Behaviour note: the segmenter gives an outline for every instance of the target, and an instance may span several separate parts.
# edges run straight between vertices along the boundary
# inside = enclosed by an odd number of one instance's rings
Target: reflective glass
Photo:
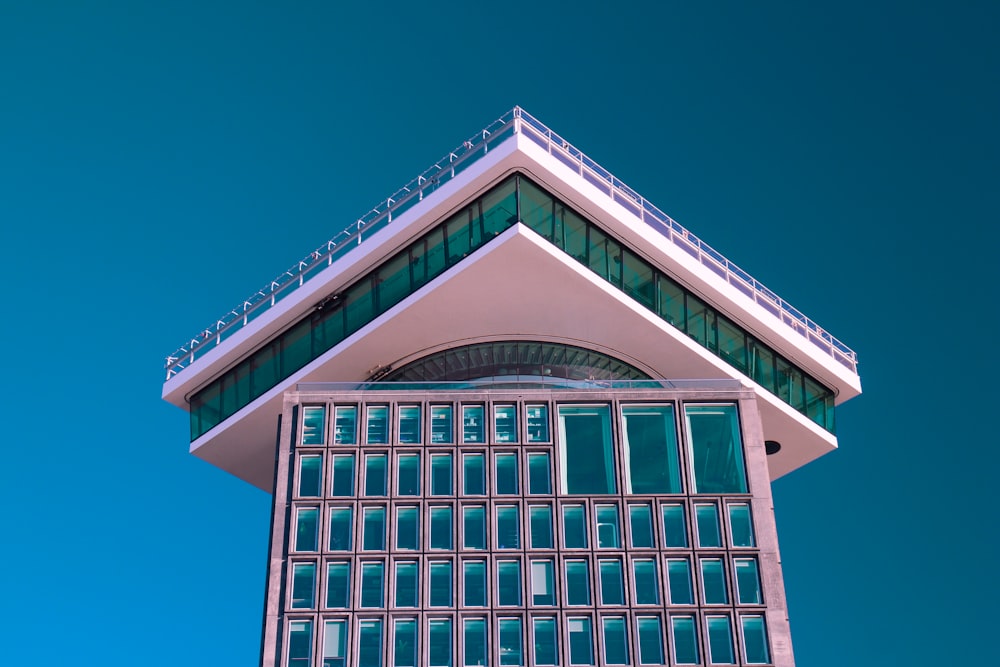
[[[452,508],[444,506],[430,507],[430,547],[433,549],[453,549],[453,531]]]
[[[558,665],[558,638],[555,618],[547,617],[539,618],[532,618],[534,647],[534,665]]]
[[[322,456],[318,455],[302,455],[299,460],[299,482],[298,495],[302,497],[318,497],[322,495],[322,486],[321,482],[322,468]]]
[[[418,563],[410,561],[402,561],[395,564],[395,584],[394,603],[396,607],[414,608],[419,606],[418,601],[419,584],[418,579]]]
[[[638,642],[639,665],[662,665],[666,664],[663,648],[663,638],[661,622],[659,616],[645,616],[636,618]]]
[[[497,506],[496,510],[497,518],[496,548],[501,549],[519,549],[520,545],[519,514],[517,506],[505,505],[507,506]]]
[[[524,664],[523,657],[523,640],[521,618],[501,618],[498,622],[498,641],[500,657],[500,666],[519,666]]]
[[[468,667],[487,665],[486,622],[483,618],[465,618],[463,622],[463,664]]]
[[[417,625],[415,619],[397,619],[394,623],[394,630],[393,663],[394,667],[417,667]]]
[[[387,454],[370,454],[365,456],[365,496],[383,496],[387,495]]]
[[[664,529],[664,536],[665,546],[669,548],[674,547],[687,547],[688,545],[684,507],[678,504],[672,504],[668,505],[663,505],[662,510]]]
[[[530,547],[536,549],[549,549],[553,548],[553,544],[551,506],[547,505],[534,505],[529,507],[530,535]]]
[[[652,514],[650,504],[633,504],[629,506],[629,515],[632,543],[633,548],[653,548],[654,546],[652,527]]]
[[[326,408],[323,406],[304,406],[303,412],[302,445],[324,445],[325,425]]]
[[[385,507],[365,507],[363,510],[363,523],[362,527],[363,533],[363,550],[369,551],[373,550],[380,551],[385,549]]]
[[[579,605],[587,605],[591,604],[589,570],[587,560],[565,560],[565,584],[567,600],[567,604],[572,606]]]
[[[548,418],[548,405],[527,405],[526,407],[527,443],[542,443],[550,441]]]
[[[336,406],[335,410],[334,441],[335,444],[357,444],[357,406]]]
[[[389,423],[388,406],[369,406],[367,409],[367,422],[366,426],[367,440],[367,444],[388,444],[389,440]]]
[[[350,605],[350,563],[344,561],[328,562],[327,581],[327,589],[326,606],[330,608],[348,608]]]
[[[733,547],[755,547],[754,534],[749,503],[734,503],[729,505],[729,511],[732,540]]]
[[[717,507],[713,504],[697,504],[695,507],[698,537],[698,542],[700,547],[722,547]]]
[[[383,654],[382,621],[377,619],[367,619],[359,621],[358,667],[383,667]]]
[[[467,453],[463,455],[463,492],[467,495],[485,495],[485,480],[484,455],[480,453]]]
[[[296,515],[296,532],[295,551],[316,551],[318,546],[318,516],[319,512],[318,508],[299,508]]]
[[[621,544],[618,509],[616,505],[597,505],[595,509],[598,548],[620,548]]]
[[[331,495],[335,497],[350,497],[354,496],[354,454],[333,455],[333,473]]]
[[[499,444],[510,443],[515,443],[518,441],[517,432],[517,419],[516,406],[512,405],[496,405],[494,408],[494,420],[495,442]]]
[[[567,622],[569,636],[568,640],[571,665],[594,665],[593,640],[590,617],[570,617]]]
[[[629,656],[626,623],[624,617],[617,616],[602,618],[604,641],[604,652],[605,664],[614,665],[624,665],[629,664]]]
[[[472,560],[463,562],[463,604],[466,606],[486,606],[487,602],[486,591],[486,565],[485,561],[479,560]]]
[[[562,489],[565,494],[607,494],[616,492],[615,471],[610,422],[610,408],[606,405],[590,406],[559,406],[559,443],[562,460]]]
[[[499,495],[513,495],[518,494],[518,470],[517,455],[513,453],[499,453],[495,455],[496,471],[496,493]]]
[[[498,605],[503,606],[521,606],[521,584],[520,561],[497,561],[498,593]]]
[[[728,616],[708,616],[706,620],[708,634],[709,660],[711,664],[736,664],[733,647],[731,623]]]
[[[679,457],[673,406],[662,406],[631,406],[622,408],[623,428],[623,447],[627,461],[626,466],[628,493],[643,494],[681,493]]]
[[[753,558],[739,558],[734,560],[738,598],[739,604],[757,605],[762,603],[757,559]]]
[[[293,566],[292,602],[291,607],[294,609],[312,608],[315,603],[315,573],[316,567],[315,563],[295,563]]]
[[[449,453],[445,454],[431,454],[431,484],[430,495],[436,496],[453,494],[452,481],[452,454]]]
[[[452,563],[448,561],[430,562],[429,587],[430,585],[429,605],[432,607],[451,607],[453,604],[453,598],[452,594],[453,586],[453,576]]]
[[[634,586],[636,598],[636,604],[660,604],[660,599],[659,593],[660,583],[657,572],[656,561],[651,559],[635,559],[633,563]]]
[[[312,651],[312,622],[308,620],[290,621],[289,626],[288,655],[288,667],[310,667]]]
[[[563,511],[563,519],[564,541],[566,548],[588,548],[586,517],[585,507],[582,505],[564,505],[562,509]]]
[[[701,559],[701,569],[704,599],[705,604],[729,604],[725,573],[722,559]]]
[[[462,405],[463,425],[463,443],[472,444],[485,443],[485,426],[484,407],[480,405]]]
[[[329,620],[325,622],[323,648],[323,660],[322,667],[345,667],[347,656],[347,622],[343,620]]]
[[[361,583],[360,606],[366,608],[379,608],[384,606],[384,564],[381,562],[363,562],[361,565]]]
[[[399,406],[398,440],[400,444],[418,444],[422,442],[421,433],[421,406]]]
[[[697,630],[694,617],[690,616],[673,616],[671,620],[674,654],[676,664],[695,664],[700,663]]]
[[[421,476],[420,463],[420,457],[419,453],[399,454],[398,460],[397,483],[397,493],[401,496],[418,496],[420,493],[420,480]]]
[[[601,599],[601,604],[608,606],[624,605],[624,586],[621,559],[601,559],[599,563],[599,567]]]
[[[429,667],[452,667],[452,655],[453,643],[451,619],[432,618],[428,622],[428,651]]]
[[[330,530],[329,547],[331,551],[350,551],[352,547],[352,508],[348,507],[333,507],[330,511]]]
[[[686,405],[685,410],[691,447],[696,493],[748,493],[736,405]]]
[[[551,483],[550,458],[548,453],[528,453],[529,491],[530,494],[552,494]]]
[[[463,507],[463,547],[466,549],[472,549],[481,550],[486,548],[486,532],[485,507],[480,505]]]
[[[453,427],[453,410],[451,405],[437,405],[431,407],[431,444],[445,444],[454,442]]]
[[[531,578],[532,604],[537,605],[544,605],[551,606],[556,604],[554,585],[554,569],[552,560],[547,559],[545,560],[535,560],[531,561]]]
[[[397,507],[397,514],[396,548],[402,550],[415,550],[419,549],[419,508],[415,507]]]
[[[763,616],[759,615],[741,616],[745,651],[745,659],[748,664],[765,664],[770,662],[765,621]]]
[[[685,559],[672,559],[667,561],[667,568],[668,582],[670,597],[669,604],[680,605],[689,605],[694,604],[691,578],[690,565],[689,561]]]

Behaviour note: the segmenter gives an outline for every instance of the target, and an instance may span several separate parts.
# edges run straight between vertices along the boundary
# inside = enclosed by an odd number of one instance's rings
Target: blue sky
[[[997,185],[1000,174],[999,5],[987,2],[685,3],[398,3],[337,7],[332,3],[0,2],[0,257],[5,274],[1,404],[6,429],[0,523],[6,613],[0,631],[6,664],[77,662],[107,665],[250,665],[258,659],[270,497],[187,454],[187,415],[159,399],[164,356],[498,115],[519,103],[859,352],[865,394],[838,410],[840,450],[775,483],[774,491],[795,652],[801,666],[968,664],[993,655],[998,530],[992,490],[1000,458],[989,418],[997,401]]]

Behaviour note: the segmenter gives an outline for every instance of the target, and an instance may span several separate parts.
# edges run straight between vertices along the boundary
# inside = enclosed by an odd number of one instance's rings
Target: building
[[[834,406],[861,392],[855,353],[524,111],[515,107],[168,358],[164,398],[191,412],[191,452],[275,495],[261,661],[266,667],[684,664],[794,665],[769,482],[836,448]]]

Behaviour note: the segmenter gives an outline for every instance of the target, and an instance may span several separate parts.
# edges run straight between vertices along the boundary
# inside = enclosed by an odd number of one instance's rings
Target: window
[[[443,618],[433,618],[428,621],[428,651],[429,667],[452,667],[452,652],[453,644],[451,619]]]
[[[763,615],[749,615],[741,617],[746,661],[749,664],[762,664],[771,662],[769,653],[765,621]]]
[[[696,493],[748,493],[736,405],[686,405],[685,409]]]
[[[526,406],[527,443],[543,443],[550,442],[548,416],[548,405],[543,404]]]
[[[625,618],[620,616],[602,617],[602,621],[604,640],[604,652],[605,664],[612,665],[624,665],[629,664],[627,629]]]
[[[556,602],[554,587],[554,572],[553,561],[549,559],[543,560],[533,560],[530,565],[531,579],[532,604],[538,606],[554,606]]]
[[[325,426],[326,408],[323,406],[304,406],[303,411],[302,445],[323,445],[325,441]]]
[[[564,505],[562,509],[563,511],[563,521],[564,539],[565,547],[569,549],[578,548],[588,548],[586,511],[584,505]]]
[[[330,530],[329,547],[331,551],[350,551],[352,548],[352,508],[348,507],[333,507],[330,511]]]
[[[569,617],[567,621],[570,665],[594,665],[593,637],[591,627],[591,619],[587,617]]]
[[[485,495],[485,480],[484,457],[483,453],[467,453],[463,455],[463,492],[467,495]]]
[[[473,606],[482,607],[487,606],[486,562],[482,560],[463,561],[463,604],[468,607]]]
[[[629,506],[629,513],[630,529],[633,548],[654,548],[651,509],[650,504],[633,504]]]
[[[715,504],[696,504],[695,508],[698,536],[698,545],[701,547],[722,547],[717,508]]]
[[[298,495],[301,497],[318,497],[322,495],[322,455],[302,455],[299,459],[299,480]]]
[[[628,493],[641,494],[681,493],[680,467],[673,406],[662,406],[630,406],[622,408],[622,430],[623,450],[626,461],[625,471]]]
[[[417,667],[417,628],[415,619],[396,619],[394,623],[393,656],[393,667]]]
[[[567,604],[571,606],[584,605],[590,605],[590,582],[588,562],[583,559],[565,560],[565,585]]]
[[[499,549],[520,549],[518,507],[514,505],[496,506],[497,523],[496,546]]]
[[[395,563],[395,585],[394,602],[396,607],[407,608],[415,608],[419,606],[418,595],[419,590],[418,573],[418,563],[411,561],[400,561]]]
[[[399,454],[398,461],[397,484],[397,493],[401,496],[418,496],[420,493],[420,480],[421,476],[420,463],[420,453]]]
[[[495,442],[499,444],[514,443],[518,442],[517,431],[517,417],[516,406],[512,405],[494,405],[494,414]]]
[[[551,470],[549,453],[544,452],[528,453],[529,494],[551,494]]]
[[[329,620],[325,622],[323,646],[323,667],[346,667],[347,649],[347,623],[343,620]]]
[[[310,667],[312,655],[312,622],[308,620],[298,620],[289,622],[288,657],[288,667]]]
[[[750,507],[748,503],[734,503],[729,505],[729,511],[731,530],[732,545],[735,547],[752,547],[756,546],[754,536]]]
[[[561,461],[562,493],[591,495],[616,493],[615,470],[612,447],[609,406],[605,405],[590,406],[559,406],[559,442]]]
[[[429,564],[429,607],[453,607],[453,567],[451,561],[434,561]]]
[[[362,524],[363,536],[362,549],[366,551],[380,551],[385,549],[385,507],[364,507],[363,512]]]
[[[358,659],[357,667],[383,667],[383,652],[382,621],[378,619],[364,619],[359,622]]]
[[[484,413],[484,407],[479,405],[462,405],[463,427],[463,437],[462,442],[466,444],[480,444],[485,442]]]
[[[370,454],[365,456],[365,496],[383,496],[387,495],[387,485],[386,481],[387,471],[387,454]]]
[[[468,667],[483,665],[487,665],[486,622],[484,618],[465,618],[463,622],[463,664]]]
[[[728,604],[728,594],[726,584],[726,579],[722,559],[713,558],[711,559],[700,559],[704,600],[705,604]]]
[[[367,608],[380,608],[384,606],[384,564],[381,562],[363,562],[361,565],[361,580],[360,607]]]
[[[435,506],[430,508],[430,549],[453,549],[453,532],[452,509],[450,506]]]
[[[430,495],[434,496],[453,495],[452,478],[452,454],[448,453],[437,453],[431,455],[431,484]]]
[[[318,516],[319,512],[318,508],[298,508],[296,515],[296,528],[295,551],[316,551],[318,547]]]
[[[333,471],[331,495],[335,497],[351,497],[355,495],[354,486],[355,481],[354,468],[355,459],[354,454],[339,454],[332,457],[333,463]]]
[[[403,506],[397,508],[396,550],[419,550],[419,507],[414,507]]]
[[[479,505],[465,506],[462,508],[463,514],[463,548],[468,549],[482,550],[486,548],[485,506]]]
[[[618,508],[616,505],[596,505],[595,510],[597,529],[597,536],[598,548],[621,548]]]
[[[369,444],[389,444],[389,423],[388,406],[368,406],[367,411],[367,420],[366,429],[367,437],[366,442]]]
[[[660,584],[655,559],[637,559],[632,562],[633,568],[635,599],[636,604],[660,604],[659,592]]]
[[[498,606],[521,606],[521,582],[520,561],[513,560],[497,561],[498,597]]]
[[[530,547],[534,549],[549,549],[553,548],[552,522],[552,510],[550,505],[531,505],[529,509],[530,535]]]
[[[519,666],[524,664],[523,657],[523,644],[522,623],[520,618],[501,618],[498,622],[498,640],[501,666]]]
[[[292,577],[292,596],[291,607],[294,609],[306,609],[314,607],[315,603],[315,577],[316,563],[294,563]]]
[[[708,632],[708,643],[709,663],[714,664],[735,664],[732,636],[731,624],[728,616],[708,616],[706,620]]]
[[[453,429],[453,411],[451,405],[437,405],[431,407],[431,444],[445,444],[454,442]]]
[[[666,548],[684,548],[688,546],[685,516],[684,515],[684,507],[679,504],[662,505],[662,510],[664,529],[664,540]]]
[[[350,563],[345,561],[335,561],[327,564],[327,586],[326,607],[331,608],[348,608],[350,604]]]
[[[625,605],[624,594],[622,564],[620,559],[600,559],[599,564],[601,598],[601,605]]]
[[[758,566],[756,558],[736,558],[734,563],[739,604],[756,605],[762,604]]]
[[[671,559],[667,561],[667,574],[670,600],[670,604],[679,605],[689,605],[694,604],[689,560],[683,559]]]
[[[398,438],[400,444],[421,444],[421,406],[399,406],[398,425]]]
[[[334,444],[357,444],[357,410],[356,406],[337,406],[335,409]]]
[[[663,648],[663,639],[661,622],[659,616],[641,616],[636,618],[638,641],[639,664],[662,665],[666,663]]]
[[[676,664],[696,664],[700,662],[698,641],[696,624],[694,616],[675,616],[670,619],[673,639],[674,658]]]
[[[513,453],[497,453],[495,457],[496,473],[495,483],[497,495],[515,495],[519,493],[517,455]]]

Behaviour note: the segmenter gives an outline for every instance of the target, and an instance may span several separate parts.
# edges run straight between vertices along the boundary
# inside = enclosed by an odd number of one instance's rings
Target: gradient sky
[[[994,474],[1000,469],[999,439],[980,410],[992,415],[998,401],[997,193],[1000,174],[1000,5],[994,2],[682,3],[671,2],[389,3],[232,3],[0,0],[0,258],[5,276],[1,404],[6,427],[0,491],[4,617],[0,630],[4,664],[247,667],[258,660],[270,497],[187,454],[187,416],[159,398],[166,355],[497,116],[518,103],[859,352],[865,394],[838,409],[840,450],[773,484],[795,653],[802,667],[973,664],[995,656],[998,537]]]

